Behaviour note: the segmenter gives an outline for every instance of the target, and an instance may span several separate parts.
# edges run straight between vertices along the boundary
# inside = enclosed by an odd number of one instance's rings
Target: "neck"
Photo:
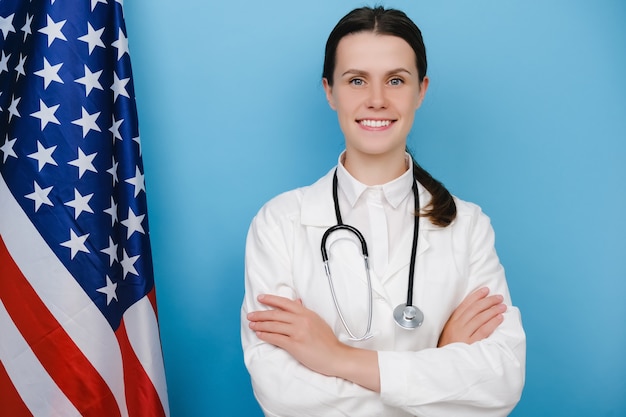
[[[346,151],[343,161],[344,168],[356,179],[363,184],[370,186],[385,184],[401,176],[408,169],[404,151],[392,154],[378,155],[372,155],[355,152]]]

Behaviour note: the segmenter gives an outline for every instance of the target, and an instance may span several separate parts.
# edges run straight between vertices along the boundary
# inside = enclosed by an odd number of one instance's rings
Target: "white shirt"
[[[335,308],[321,258],[320,243],[325,229],[337,223],[332,198],[332,170],[314,184],[279,195],[267,203],[251,222],[246,248],[245,296],[242,307],[241,333],[245,362],[251,377],[255,395],[267,416],[420,416],[437,417],[506,416],[519,400],[524,383],[525,369],[525,337],[518,309],[512,306],[503,270],[494,249],[494,234],[487,216],[475,205],[455,198],[457,216],[452,224],[444,228],[433,225],[427,218],[421,217],[415,273],[413,303],[424,312],[424,325],[414,330],[401,329],[393,320],[393,309],[406,300],[414,217],[413,180],[412,167],[399,178],[382,186],[368,187],[355,179],[338,163],[339,202],[343,222],[359,229],[366,239],[372,264],[373,307],[372,338],[359,342],[350,341]],[[260,341],[247,325],[246,313],[267,308],[255,300],[262,292],[302,300],[304,305],[319,314],[331,327],[341,342],[378,351],[381,390],[378,394],[346,380],[321,375],[303,366],[282,349]],[[339,304],[351,330],[357,335],[364,334],[368,315],[366,274],[358,243],[350,233],[335,232],[328,242],[330,267]],[[456,343],[437,349],[438,338],[451,313],[468,294],[483,286],[488,286],[493,294],[502,294],[508,307],[504,321],[490,337],[471,345]],[[418,183],[421,208],[430,202],[430,194]]]

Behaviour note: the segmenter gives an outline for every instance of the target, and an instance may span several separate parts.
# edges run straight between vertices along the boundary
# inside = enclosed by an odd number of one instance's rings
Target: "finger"
[[[481,312],[472,318],[468,324],[467,323],[466,329],[471,337],[476,333],[480,331],[484,326],[496,317],[501,315],[505,312],[507,308],[505,304],[496,304],[490,308]],[[494,330],[488,331],[487,336],[491,334]]]
[[[282,334],[276,333],[256,331],[256,336],[262,341],[278,347],[286,350],[290,346],[290,342],[291,342],[289,337]]]
[[[259,302],[265,305],[284,310],[293,312],[298,311],[298,309],[302,307],[302,303],[284,297],[268,294],[262,294],[257,297],[257,299]]]
[[[489,289],[487,287],[483,287],[469,294],[459,305],[455,310],[452,317],[460,317],[464,315],[468,308],[469,308],[474,304],[480,300],[486,297],[489,293]]]
[[[502,305],[503,301],[503,297],[500,295],[493,295],[491,296],[485,297],[476,301],[465,309],[458,318],[458,321],[462,323],[467,324],[477,316],[493,307],[498,305]]]
[[[283,310],[271,309],[273,310],[261,310],[252,312],[247,314],[247,319],[252,322],[259,322],[272,321],[277,322],[290,323],[294,321],[294,314]]]
[[[504,320],[503,314],[498,314],[489,320],[477,329],[475,333],[470,337],[470,344],[484,339],[492,335],[496,329]]]
[[[277,334],[282,335],[289,337],[293,336],[292,335],[293,327],[290,323],[279,322],[275,321],[262,321],[258,322],[249,322],[249,328],[256,332]]]

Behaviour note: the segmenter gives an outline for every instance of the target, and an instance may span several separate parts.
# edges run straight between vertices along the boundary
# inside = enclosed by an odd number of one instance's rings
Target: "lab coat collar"
[[[346,197],[351,207],[354,207],[359,199],[368,188],[377,188],[381,190],[386,200],[392,207],[396,208],[408,194],[412,192],[413,172],[413,165],[412,160],[409,154],[405,154],[405,162],[408,169],[401,176],[385,184],[378,186],[368,186],[362,183],[352,176],[345,168],[343,164],[345,151],[340,155],[337,167],[337,174],[339,187]]]
[[[337,167],[333,167],[327,174],[309,187],[304,188],[303,193],[301,209],[301,222],[303,226],[322,227],[330,227],[338,223],[337,222],[333,202],[332,189],[333,175]],[[430,193],[418,182],[418,191],[420,199],[420,204],[423,208],[430,203],[431,197]],[[441,229],[441,227],[434,225],[425,217],[420,217],[420,231]],[[395,201],[397,198],[402,199],[401,195],[392,188],[389,194],[389,198]],[[406,186],[407,192],[411,191],[408,183]],[[411,177],[412,175],[412,162],[411,160]]]

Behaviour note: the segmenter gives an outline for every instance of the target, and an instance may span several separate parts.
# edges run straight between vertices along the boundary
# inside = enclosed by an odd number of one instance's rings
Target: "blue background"
[[[418,111],[410,142],[419,162],[459,197],[479,203],[494,222],[499,254],[505,267],[514,302],[521,308],[528,339],[527,379],[523,397],[513,416],[626,416],[626,402],[626,144],[626,3],[619,0],[444,1],[416,0],[382,3],[403,9],[422,28],[427,46],[431,84],[423,107]],[[125,9],[137,94],[146,176],[160,321],[172,416],[260,416],[242,360],[239,333],[239,309],[243,293],[244,240],[250,220],[263,203],[280,192],[313,182],[333,165],[344,144],[333,112],[327,107],[320,80],[324,41],[337,20],[352,8],[365,4],[359,1],[318,0],[306,3],[294,1],[126,0]]]

